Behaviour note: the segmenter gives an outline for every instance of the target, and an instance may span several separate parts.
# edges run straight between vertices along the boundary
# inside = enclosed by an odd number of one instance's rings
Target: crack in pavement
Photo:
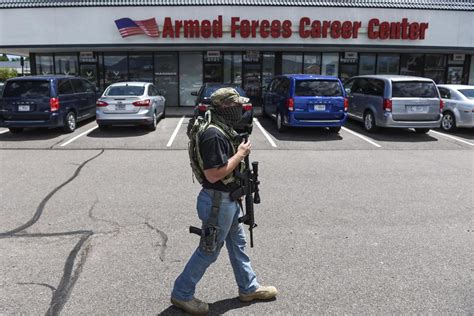
[[[82,247],[94,233],[91,231],[85,231],[85,234],[80,239],[69,255],[65,263],[63,275],[56,291],[55,290],[48,310],[45,315],[52,316],[59,315],[61,311],[68,299],[76,282],[78,279],[87,259],[89,252],[92,247],[92,245],[90,241],[86,244],[84,249],[79,256],[79,260],[75,270],[74,265],[77,256]]]
[[[49,308],[45,315],[52,316],[59,315],[70,295],[74,286],[80,275],[92,246],[90,237],[94,235],[94,232],[89,230],[82,230],[66,232],[46,233],[25,233],[25,229],[35,224],[41,216],[48,201],[62,188],[74,180],[80,173],[83,167],[88,163],[103,154],[104,150],[102,148],[101,152],[80,164],[72,176],[67,180],[50,192],[40,203],[33,217],[26,223],[12,230],[6,232],[0,233],[0,239],[5,238],[14,238],[29,237],[33,238],[40,237],[69,236],[80,235],[80,239],[76,244],[69,254],[65,263],[61,280],[57,288],[41,283],[36,284],[49,287],[53,292]],[[76,259],[79,255],[79,261],[74,269]],[[84,247],[83,251],[80,250]]]
[[[44,283],[28,282],[20,282],[16,284],[21,285],[36,285],[43,286],[48,288],[54,293],[56,290],[56,288],[48,284]]]
[[[160,248],[159,259],[163,262],[165,258],[165,251],[167,247],[168,236],[162,231],[158,229],[153,226],[147,221],[146,220],[145,224],[147,227],[158,233],[158,234],[161,238],[162,243],[158,242],[157,241],[156,246]]]
[[[42,200],[37,209],[33,217],[26,223],[12,230],[6,232],[0,233],[0,238],[6,236],[10,236],[22,231],[29,227],[33,225],[38,221],[42,214],[46,205],[51,198],[56,193],[62,188],[75,179],[80,173],[83,167],[89,162],[95,159],[104,153],[104,149],[100,153],[85,161],[79,166],[71,177],[53,190]]]
[[[98,198],[96,196],[96,201],[95,199],[94,203],[89,210],[88,215],[93,221],[100,221],[111,224],[113,226],[121,228],[125,228],[117,222],[116,221],[99,218],[93,215],[93,211],[95,207],[98,202]]]

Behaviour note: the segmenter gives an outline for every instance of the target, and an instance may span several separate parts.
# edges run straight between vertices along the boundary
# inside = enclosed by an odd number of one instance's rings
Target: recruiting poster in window
[[[449,67],[448,70],[448,83],[451,84],[461,84],[462,82],[463,67]]]

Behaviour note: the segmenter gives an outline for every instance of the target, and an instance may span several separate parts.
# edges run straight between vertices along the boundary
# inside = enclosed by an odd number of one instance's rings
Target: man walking
[[[235,139],[236,133],[232,127],[242,118],[242,104],[247,103],[248,99],[240,96],[234,88],[221,88],[211,95],[212,108],[210,109],[211,123],[199,138],[198,151],[200,155],[203,178],[202,188],[197,199],[197,212],[207,236],[215,236],[215,243],[210,237],[201,236],[200,244],[193,254],[182,272],[175,281],[171,297],[171,303],[186,312],[197,315],[206,314],[209,310],[208,304],[194,297],[196,286],[209,266],[218,258],[221,249],[225,241],[228,253],[238,287],[240,300],[246,302],[254,300],[266,300],[274,298],[277,294],[277,289],[272,286],[261,286],[258,282],[247,255],[244,250],[246,243],[244,230],[242,224],[238,222],[240,211],[239,204],[230,198],[230,194],[238,185],[238,178],[234,176],[234,171],[239,169],[243,160],[251,151],[250,141],[238,143]]]

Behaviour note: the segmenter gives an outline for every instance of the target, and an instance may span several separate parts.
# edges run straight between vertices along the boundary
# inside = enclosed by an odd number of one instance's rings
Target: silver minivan
[[[365,75],[352,78],[344,84],[348,98],[348,114],[350,118],[363,122],[364,129],[369,132],[373,132],[379,127],[406,128],[414,128],[417,133],[427,133],[430,128],[439,128],[441,120],[443,104],[434,81],[428,78],[396,75]]]

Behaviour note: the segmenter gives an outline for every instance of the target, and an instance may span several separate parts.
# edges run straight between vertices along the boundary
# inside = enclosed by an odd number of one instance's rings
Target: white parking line
[[[171,146],[181,126],[185,118],[185,116],[183,116],[178,123],[178,124],[175,129],[169,141],[166,146],[169,147]]]
[[[474,146],[474,144],[466,141],[457,137],[449,135],[435,131],[431,130],[430,129],[429,133],[432,133],[443,136],[444,137],[450,138],[456,141],[472,146]]]
[[[9,132],[9,130],[7,129],[6,130],[2,130],[1,129],[0,134],[3,134]]]
[[[277,146],[269,134],[261,125],[257,118],[253,118],[253,120],[259,128],[271,145],[273,147],[277,147]]]
[[[362,139],[379,148],[382,147],[382,146],[374,142],[368,138],[349,129],[345,127],[342,127],[343,130],[348,132]]]
[[[63,147],[69,144],[79,138],[85,135],[98,128],[98,126],[96,126],[76,136],[64,143],[59,146],[62,147]]]

